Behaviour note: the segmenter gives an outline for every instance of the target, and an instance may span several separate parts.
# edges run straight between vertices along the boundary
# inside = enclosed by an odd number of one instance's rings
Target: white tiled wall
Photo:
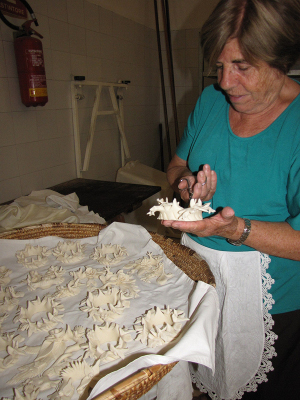
[[[12,31],[0,20],[0,203],[71,179],[76,178],[70,87],[70,82],[74,75],[84,75],[87,80],[114,82],[121,80],[131,80],[124,97],[125,128],[132,158],[156,168],[160,168],[159,124],[162,120],[159,69],[155,31],[96,5],[84,0],[30,0],[30,4],[36,15],[40,26],[35,29],[45,37],[42,39],[46,68],[49,102],[43,107],[27,108],[21,103],[13,47]],[[174,59],[177,101],[181,132],[198,95],[198,49],[198,34],[196,30],[173,31]],[[110,180],[114,180],[117,170],[121,165],[119,135],[115,120],[110,115],[97,122],[96,133],[89,171],[82,175],[87,178]],[[93,98],[93,92],[79,104],[82,144],[86,141]],[[7,17],[10,21],[18,25],[23,21]],[[170,105],[170,93],[168,89],[168,101]],[[107,102],[104,95],[103,103]]]

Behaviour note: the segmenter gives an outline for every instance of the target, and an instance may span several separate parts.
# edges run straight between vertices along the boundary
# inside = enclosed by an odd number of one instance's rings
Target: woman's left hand
[[[193,234],[200,237],[215,236],[219,236],[236,240],[239,238],[243,229],[243,220],[240,230],[239,223],[240,218],[236,217],[233,209],[229,207],[225,207],[225,208],[215,215],[198,221],[179,221],[163,220],[162,225],[176,229],[185,232]]]

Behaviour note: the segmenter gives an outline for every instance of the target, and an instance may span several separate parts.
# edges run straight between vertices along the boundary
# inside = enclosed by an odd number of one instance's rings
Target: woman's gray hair
[[[210,68],[213,68],[227,41],[232,38],[236,38],[239,43],[241,51],[246,60],[254,65],[260,60],[265,61],[269,65],[285,73],[287,73],[300,56],[300,0],[221,0],[203,26],[201,33],[201,42],[204,57],[208,62]]]

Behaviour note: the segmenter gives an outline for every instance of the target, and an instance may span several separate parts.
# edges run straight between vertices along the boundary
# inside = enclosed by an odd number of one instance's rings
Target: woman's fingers
[[[210,166],[207,164],[205,164],[202,171],[199,171],[197,175],[197,182],[194,186],[193,188],[194,198],[199,198],[203,201],[207,201],[211,199],[213,196],[216,190],[217,182],[217,176],[215,172],[216,171],[211,170]]]

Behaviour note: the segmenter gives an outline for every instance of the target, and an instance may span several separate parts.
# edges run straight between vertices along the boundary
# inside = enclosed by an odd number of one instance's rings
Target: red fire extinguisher
[[[25,30],[14,34],[14,45],[20,89],[22,102],[26,106],[44,106],[48,101],[46,77],[44,60],[42,44],[41,40],[35,37],[32,37],[33,34],[42,38],[42,36],[32,29],[29,25],[34,21],[27,21],[22,25]]]
[[[35,37],[31,37],[34,35],[43,38],[43,36],[31,28],[31,23],[35,23],[36,26],[38,26],[37,20],[32,9],[26,0],[20,0],[25,6],[30,13],[32,20],[27,21],[20,27],[8,21],[0,10],[0,19],[9,27],[18,32],[14,32],[14,45],[21,96],[21,100],[25,106],[44,106],[48,101],[47,87],[43,51],[41,40]]]

